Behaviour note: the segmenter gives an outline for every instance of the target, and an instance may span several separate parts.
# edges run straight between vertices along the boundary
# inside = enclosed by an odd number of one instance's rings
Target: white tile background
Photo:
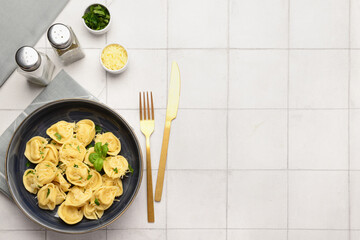
[[[63,68],[84,87],[127,119],[144,145],[144,139],[139,129],[137,93],[143,90],[153,90],[156,110],[156,127],[152,140],[153,180],[155,184],[162,138],[171,61],[178,60],[182,78],[180,107],[178,118],[173,122],[163,201],[155,204],[156,224],[146,222],[146,190],[144,181],[134,204],[121,218],[104,230],[77,236],[64,235],[45,230],[28,220],[12,202],[0,194],[0,211],[4,217],[0,218],[0,239],[66,239],[197,240],[360,240],[360,0],[153,0],[113,0],[110,6],[114,19],[112,29],[104,36],[93,36],[82,27],[81,17],[83,9],[94,0],[71,1],[56,20],[71,25],[78,36],[86,54],[85,59],[65,67],[55,57],[45,37],[37,43],[36,48],[47,53],[57,66],[57,71]],[[15,72],[0,90],[0,134],[42,89],[28,83]],[[109,42],[121,42],[129,48],[130,60],[129,68],[121,75],[112,76],[103,71],[98,62],[101,48]]]

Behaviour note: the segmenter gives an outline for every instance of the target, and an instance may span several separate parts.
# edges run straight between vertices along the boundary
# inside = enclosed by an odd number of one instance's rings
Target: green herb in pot
[[[91,5],[87,10],[82,17],[84,20],[86,25],[90,28],[94,30],[100,30],[105,28],[109,23],[110,19],[110,15],[108,10],[104,6],[97,4],[93,5]]]

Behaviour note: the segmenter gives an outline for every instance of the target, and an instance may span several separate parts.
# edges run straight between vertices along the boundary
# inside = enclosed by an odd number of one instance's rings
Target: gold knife
[[[180,93],[180,74],[178,64],[173,60],[172,64],[170,84],[168,95],[168,99],[165,125],[163,139],[161,153],[159,166],[157,178],[155,193],[155,201],[159,202],[161,201],[163,186],[167,156],[167,152],[168,148],[170,131],[171,121],[176,118],[178,109]]]

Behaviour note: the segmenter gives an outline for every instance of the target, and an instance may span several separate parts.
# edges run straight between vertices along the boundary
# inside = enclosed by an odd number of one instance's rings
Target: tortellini
[[[46,133],[55,141],[58,143],[62,144],[69,140],[69,139],[73,138],[73,136],[75,125],[74,123],[69,123],[65,121],[59,121],[51,126],[51,127],[47,129]]]
[[[66,177],[69,182],[75,185],[84,187],[85,186],[87,185],[89,181],[88,178],[90,171],[89,167],[87,165],[80,161],[73,161],[69,163],[66,170]]]
[[[26,190],[32,194],[36,194],[39,208],[46,210],[55,210],[58,204],[57,214],[66,223],[71,225],[80,222],[84,217],[91,220],[100,219],[103,215],[105,210],[111,207],[115,199],[123,194],[123,186],[121,178],[129,171],[129,163],[123,156],[119,155],[121,148],[121,144],[118,138],[111,132],[106,132],[95,136],[95,123],[88,119],[84,119],[76,123],[72,123],[64,121],[59,121],[48,128],[46,132],[51,139],[38,136],[33,137],[27,142],[24,154],[27,159],[36,165],[34,169],[27,169],[23,175],[23,183]],[[87,146],[94,141],[96,146]],[[90,163],[90,158],[94,163]]]
[[[129,169],[127,160],[122,156],[118,155],[119,156],[115,156],[107,157],[103,165],[104,170],[107,175],[112,178],[117,178],[122,177],[126,174]]]
[[[76,123],[75,133],[76,139],[80,141],[84,146],[86,146],[91,143],[95,136],[95,125],[93,121],[86,119],[85,119]]]
[[[121,150],[121,144],[119,140],[114,134],[110,132],[105,132],[107,133],[100,134],[95,137],[95,143],[100,142],[103,144],[109,143],[108,144],[108,150],[107,154],[113,156],[117,155]]]
[[[38,186],[35,174],[35,170],[33,169],[28,169],[24,172],[23,179],[23,183],[27,191],[29,191],[31,193],[36,194],[38,192],[39,186]]]
[[[36,179],[39,186],[42,186],[53,181],[56,176],[57,170],[56,166],[51,162],[49,161],[42,161],[42,162],[38,164],[35,168],[35,174],[37,179]]]
[[[67,164],[71,161],[77,160],[78,161],[83,161],[84,158],[86,153],[86,149],[77,139],[73,138],[63,144],[59,151],[59,155],[60,161],[65,162],[63,163]]]
[[[64,203],[62,203],[58,209],[58,212],[57,212],[60,218],[66,223],[71,225],[75,224],[79,222],[83,219],[83,213],[82,208],[80,208],[72,206],[65,205],[65,201]]]
[[[45,138],[38,136],[36,136],[32,138],[27,142],[24,155],[29,161],[35,164],[39,163],[44,160],[44,159],[46,155],[47,151],[45,148],[48,142],[47,141]]]
[[[65,206],[66,205],[77,207],[81,207],[85,205],[90,199],[92,196],[92,191],[91,189],[87,189],[82,187],[75,186],[71,188],[72,189],[68,192],[67,197],[65,202]]]
[[[47,184],[41,188],[37,194],[38,202],[38,206],[43,209],[47,210],[51,210],[55,209],[58,192],[58,190],[56,186],[52,183],[49,183]]]

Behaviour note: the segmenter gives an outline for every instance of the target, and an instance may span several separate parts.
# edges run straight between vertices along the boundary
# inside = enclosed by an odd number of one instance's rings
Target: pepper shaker
[[[85,57],[85,55],[82,50],[79,42],[76,36],[71,27],[60,23],[55,23],[48,29],[47,36],[50,43],[56,54],[61,60],[65,65],[72,63]]]
[[[33,48],[29,46],[23,46],[16,51],[15,58],[16,62],[18,66],[17,71],[24,76],[27,77],[28,81],[42,86],[46,86],[51,81],[55,66],[51,60],[50,60],[46,54],[39,52]]]

